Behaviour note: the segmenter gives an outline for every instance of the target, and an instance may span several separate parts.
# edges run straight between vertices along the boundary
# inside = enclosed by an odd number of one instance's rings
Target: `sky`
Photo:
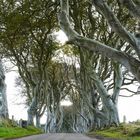
[[[12,116],[13,115],[16,121],[17,120],[18,120],[22,118],[23,119],[27,119],[27,107],[26,109],[24,103],[23,105],[24,100],[23,98],[19,96],[19,93],[15,83],[15,80],[17,76],[16,72],[12,71],[14,72],[10,72],[6,74],[6,80],[5,80],[7,87],[7,96],[8,104],[10,119]]]
[[[15,84],[15,80],[17,76],[17,74],[15,71],[11,71],[6,74],[6,79],[5,81],[7,85],[7,97],[8,101],[9,115],[11,119],[12,115],[14,116],[15,120],[18,120],[23,119],[27,120],[27,109],[24,104],[23,105],[25,99],[23,97],[19,96],[19,90],[16,86]],[[140,95],[135,95],[135,96],[127,98],[121,97],[119,97],[118,107],[120,119],[121,123],[123,121],[123,117],[124,115],[126,116],[126,120],[127,122],[132,121],[140,120],[140,108],[139,110],[140,104]],[[67,38],[61,30],[58,34],[57,32],[56,35],[58,35],[57,39],[62,41],[60,42],[63,43],[68,39]],[[64,101],[62,104],[63,105],[71,105],[71,103],[69,102]],[[46,119],[46,117],[44,114],[42,121],[40,122],[45,123]],[[123,91],[122,90],[120,94],[124,94],[125,93],[125,95],[129,94],[125,91]],[[135,91],[136,90],[134,86],[129,87],[131,88]]]

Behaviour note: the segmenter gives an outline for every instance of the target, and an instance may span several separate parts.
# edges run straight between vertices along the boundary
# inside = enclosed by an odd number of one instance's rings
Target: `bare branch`
[[[123,95],[118,95],[121,97],[132,97],[137,94],[133,94],[131,95],[127,95],[129,96]]]
[[[99,42],[93,39],[91,39],[84,37],[80,36],[77,32],[73,30],[70,24],[69,20],[67,16],[67,11],[62,10],[59,16],[60,25],[63,31],[65,32],[68,37],[69,41],[68,43],[74,44],[80,47],[82,47],[94,52],[101,53],[101,54],[114,60],[117,61],[123,65],[130,71],[133,73],[139,82],[140,82],[140,62],[134,58],[127,54],[110,47]],[[63,2],[63,0],[60,1]]]
[[[136,52],[140,59],[140,48],[137,38],[125,29],[117,18],[113,13],[109,6],[108,7],[107,3],[102,0],[93,0],[93,3],[97,9],[102,15],[103,13],[103,15],[108,22],[114,32],[115,32],[122,38],[132,45],[133,48]]]
[[[121,88],[121,90],[125,90],[132,93],[137,94],[137,92],[135,92],[127,88]]]
[[[118,102],[118,98],[122,84],[123,78],[122,79],[123,75],[122,77],[122,72],[120,64],[114,64],[114,68],[115,74],[114,73],[115,77],[114,76],[115,80],[114,83],[115,81],[114,85],[115,84],[114,88],[114,92],[113,93],[112,98],[115,104],[116,103]]]

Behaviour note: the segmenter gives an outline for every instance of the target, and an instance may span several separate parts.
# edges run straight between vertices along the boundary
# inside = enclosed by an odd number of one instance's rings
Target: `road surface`
[[[49,134],[44,134],[33,136],[26,137],[22,138],[14,139],[15,140],[98,140],[95,138],[90,138],[84,135],[80,134],[66,133],[53,133],[55,134],[51,133]]]

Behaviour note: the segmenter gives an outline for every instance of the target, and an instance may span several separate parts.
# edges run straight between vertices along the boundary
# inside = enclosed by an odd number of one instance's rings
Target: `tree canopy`
[[[139,11],[140,3],[136,0],[121,1],[117,0],[113,1],[94,0],[90,1],[86,0],[63,0],[57,1],[24,0],[20,1],[16,0],[2,0],[0,3],[0,52],[4,59],[8,59],[18,68],[18,72],[20,76],[19,84],[23,85],[24,93],[26,97],[26,103],[28,107],[28,124],[33,125],[33,120],[36,116],[36,126],[40,128],[40,117],[46,112],[47,115],[45,128],[46,132],[84,132],[93,129],[97,129],[108,126],[114,125],[118,126],[120,122],[118,115],[118,98],[120,94],[121,87],[136,82],[140,82],[140,52]],[[57,39],[55,33],[61,29],[64,31],[68,38],[68,40],[63,46]],[[60,104],[64,100],[68,100],[73,104],[68,107],[65,107]],[[63,56],[60,60],[59,56]]]

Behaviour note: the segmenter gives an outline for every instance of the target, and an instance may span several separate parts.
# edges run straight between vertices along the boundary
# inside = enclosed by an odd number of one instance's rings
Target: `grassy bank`
[[[122,124],[118,127],[112,127],[108,129],[99,130],[92,132],[89,133],[90,136],[96,136],[94,135],[98,136],[102,136],[104,137],[117,139],[122,140],[140,140],[140,125],[132,124]]]
[[[38,134],[42,133],[41,130],[38,129],[34,127],[30,126],[26,128],[14,127],[0,127],[0,138],[8,139],[11,138],[15,138],[27,136],[32,135]]]

